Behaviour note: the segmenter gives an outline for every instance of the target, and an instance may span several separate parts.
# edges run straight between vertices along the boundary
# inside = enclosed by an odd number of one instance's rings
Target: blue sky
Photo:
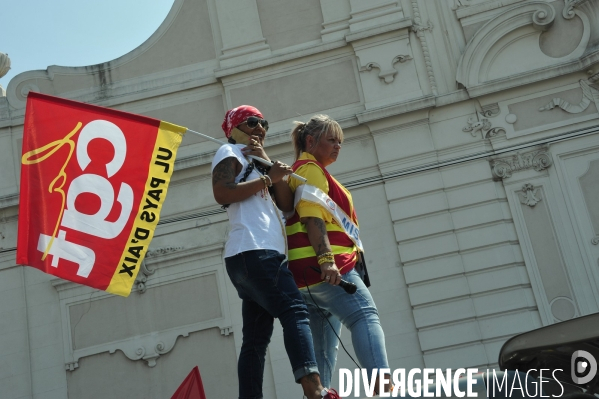
[[[11,60],[11,69],[5,77],[0,78],[0,84],[6,89],[10,80],[20,73],[31,70],[45,70],[49,65],[72,66],[80,66],[91,65],[109,61],[130,52],[147,40],[165,19],[175,0],[1,0],[0,7],[2,32],[0,36],[0,52],[7,53]]]

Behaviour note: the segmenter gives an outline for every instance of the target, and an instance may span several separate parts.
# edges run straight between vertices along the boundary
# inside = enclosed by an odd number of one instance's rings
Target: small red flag
[[[205,393],[198,366],[195,366],[188,375],[171,398],[172,399],[206,399]]]

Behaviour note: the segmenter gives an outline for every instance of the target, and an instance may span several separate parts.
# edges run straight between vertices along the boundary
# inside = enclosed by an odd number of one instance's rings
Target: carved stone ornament
[[[590,0],[565,0],[565,6],[563,10],[562,14],[565,19],[572,19],[575,15],[575,8]]]
[[[370,71],[374,68],[379,69],[379,78],[383,80],[387,84],[393,83],[395,75],[399,72],[393,67],[397,63],[403,63],[413,59],[411,55],[398,55],[391,60],[391,66],[388,68],[381,67],[378,63],[374,62],[369,62],[364,66],[360,68],[360,72],[366,71]]]
[[[23,98],[27,98],[28,93],[32,91],[35,92],[41,92],[39,88],[36,84],[30,83],[28,83],[22,87],[20,93]]]
[[[490,164],[493,176],[495,180],[502,180],[511,177],[514,172],[516,172],[528,169],[533,169],[540,172],[548,168],[552,165],[552,160],[550,154],[545,147],[544,149],[531,151],[522,153],[518,152],[514,155],[507,157],[494,159],[490,160]]]
[[[533,14],[532,18],[533,22],[533,27],[540,31],[545,31],[549,30],[552,26],[554,22],[556,13],[554,8],[550,6],[547,10],[539,10]]]
[[[75,362],[70,362],[65,364],[65,369],[68,371],[74,371],[77,367],[78,369],[79,365],[77,361],[73,361]]]
[[[174,339],[170,339],[166,344],[162,341],[155,341],[151,339],[141,339],[136,348],[134,346],[119,348],[130,360],[142,360],[146,361],[149,367],[153,367],[156,365],[156,361],[160,356],[165,354],[172,350],[175,344],[177,338],[175,335]],[[111,354],[115,353],[116,349],[109,351]]]
[[[482,107],[482,116],[488,118],[492,118],[498,116],[501,112],[497,103],[493,103]]]
[[[422,25],[416,24],[412,25],[411,30],[412,32],[416,33],[428,30],[428,31],[432,32],[434,26],[430,20],[427,23],[427,25]]]
[[[528,183],[523,185],[522,189],[522,193],[519,195],[521,203],[531,207],[534,207],[537,203],[541,201],[540,194],[538,192],[539,188],[536,188],[531,184]]]
[[[8,72],[10,69],[11,63],[10,59],[7,54],[3,53],[0,52],[0,78],[5,76]]]
[[[499,8],[499,14],[490,19],[479,28],[470,39],[463,52],[456,71],[456,81],[464,86],[472,98],[487,94],[501,91],[509,87],[520,86],[537,80],[541,80],[543,75],[533,75],[535,70],[553,68],[564,62],[547,56],[539,58],[539,63],[520,63],[513,61],[514,54],[520,54],[520,46],[523,40],[530,40],[530,35],[540,36],[540,33],[533,33],[528,27],[532,27],[540,32],[545,32],[551,28],[555,20],[556,11],[550,2],[537,0],[515,2],[508,7]],[[510,72],[502,71],[498,73],[490,73],[493,64],[510,65]],[[484,4],[506,4],[507,1],[480,3],[482,9]],[[576,51],[584,51],[581,45],[581,50]]]
[[[140,269],[140,274],[139,272],[136,281],[135,279],[135,284],[138,290],[138,293],[141,294],[145,293],[147,289],[146,284],[148,276],[149,276],[155,273],[155,269],[149,269],[145,261],[146,260],[142,261]]]
[[[139,294],[145,293],[147,289],[146,284],[147,280],[149,276],[155,273],[155,269],[151,269],[147,267],[145,260],[141,264],[140,273],[139,273],[135,282]],[[149,258],[174,252],[181,250],[184,247],[180,246],[170,246],[166,247],[163,247],[152,250],[147,251],[146,258]]]
[[[183,249],[185,247],[179,246],[166,246],[168,247],[163,247],[155,249],[149,250],[147,251],[146,256],[147,257],[153,257],[161,255],[165,255],[165,254],[178,251]]]
[[[571,104],[567,101],[556,97],[550,102],[539,109],[540,112],[550,110],[557,106],[568,113],[575,114],[583,112],[587,109],[591,102],[599,105],[599,90],[595,89],[589,85],[590,78],[589,81],[583,80],[579,81],[583,96],[582,101],[578,104]]]
[[[487,110],[482,113],[478,113],[478,118],[470,117],[467,122],[467,126],[465,126],[462,130],[469,133],[475,138],[479,132],[484,139],[494,137],[501,133],[506,133],[505,129],[501,127],[494,127],[493,129],[491,122],[485,117],[490,117],[495,116],[491,110]]]
[[[431,93],[436,96],[438,95],[437,83],[434,74],[430,51],[424,31],[428,30],[432,32],[433,27],[429,20],[426,26],[423,25],[417,0],[412,0],[411,2],[413,19],[414,22],[412,30],[418,38],[421,44],[427,74],[431,89]]]

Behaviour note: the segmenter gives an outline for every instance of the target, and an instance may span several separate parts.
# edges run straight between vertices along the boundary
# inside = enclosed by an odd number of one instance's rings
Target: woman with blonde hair
[[[384,335],[376,306],[356,266],[363,266],[361,255],[362,250],[357,219],[351,193],[325,169],[337,160],[343,140],[343,131],[337,122],[325,115],[315,115],[307,123],[297,122],[291,134],[296,160],[292,167],[295,173],[308,179],[305,185],[293,178],[289,181],[296,203],[295,214],[287,220],[286,230],[289,250],[289,267],[308,307],[316,357],[323,385],[330,386],[332,374],[335,370],[340,332],[342,323],[350,331],[354,349],[361,367],[367,369],[370,376],[373,369],[389,368],[386,352]],[[352,295],[337,287],[342,279],[357,286],[357,292]],[[375,389],[379,391],[378,380]]]

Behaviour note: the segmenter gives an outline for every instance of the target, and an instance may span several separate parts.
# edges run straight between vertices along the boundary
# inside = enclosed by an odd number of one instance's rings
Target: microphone
[[[345,281],[346,280],[341,280],[339,284],[340,287],[344,289],[346,293],[350,294],[354,294],[357,290],[357,286],[353,283]],[[320,274],[322,271],[316,267],[311,265],[311,269]]]

